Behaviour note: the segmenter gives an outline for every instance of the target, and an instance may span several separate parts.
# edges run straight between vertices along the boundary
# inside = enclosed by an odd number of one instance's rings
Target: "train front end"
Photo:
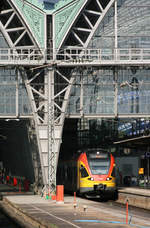
[[[87,197],[102,197],[107,196],[114,195],[116,191],[115,167],[115,162],[114,158],[111,154],[100,149],[92,149],[84,152],[79,156],[78,163],[78,186],[79,192]]]

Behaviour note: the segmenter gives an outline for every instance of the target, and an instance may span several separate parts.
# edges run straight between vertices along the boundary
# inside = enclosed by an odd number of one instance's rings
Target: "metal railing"
[[[11,49],[1,48],[0,51],[0,65],[14,65],[18,64],[23,65],[40,65],[46,63],[55,63],[61,65],[65,65],[83,63],[90,63],[94,64],[95,63],[100,65],[103,64],[122,64],[127,63],[127,64],[131,63],[148,64],[150,63],[150,49],[140,49],[136,48],[128,49],[72,49],[68,49],[52,50],[27,48],[25,49]]]
[[[46,57],[44,49],[15,49],[11,49],[1,48],[0,51],[0,64],[9,64],[7,65],[15,64],[19,64],[28,65],[44,63],[46,61],[45,57]]]
[[[139,60],[141,61],[150,60],[150,49],[143,49],[133,48],[131,49],[68,49],[60,50],[58,54],[57,55],[57,59],[62,59],[66,61],[71,60],[76,60],[80,59],[86,61],[112,61],[126,61]]]

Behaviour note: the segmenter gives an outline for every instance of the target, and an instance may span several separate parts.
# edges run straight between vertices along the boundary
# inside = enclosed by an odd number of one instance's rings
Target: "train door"
[[[81,190],[80,189],[80,181],[81,177],[80,168],[80,161],[77,161],[77,191]]]

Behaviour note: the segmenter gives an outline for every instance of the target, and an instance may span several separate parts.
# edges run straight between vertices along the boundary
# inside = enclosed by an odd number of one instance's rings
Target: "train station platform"
[[[128,221],[126,223],[126,210],[124,209],[114,210],[112,206],[102,204],[98,202],[86,200],[87,199],[76,198],[76,204],[74,204],[74,198],[70,196],[65,196],[63,203],[58,203],[54,200],[48,200],[41,197],[37,195],[12,195],[10,196],[5,196],[1,205],[5,211],[19,222],[20,225],[27,228],[32,228],[36,227],[41,228],[69,228],[74,227],[78,228],[93,227],[100,227],[106,228],[110,227],[119,228],[129,227],[148,228],[150,223],[150,219],[136,218],[132,219],[132,223]]]
[[[126,206],[125,208],[120,205],[117,210],[110,202],[109,204],[98,201],[93,201],[73,196],[67,195],[64,196],[64,202],[58,202],[49,198],[42,197],[39,195],[35,195],[30,192],[11,192],[12,186],[9,186],[9,191],[5,191],[3,194],[3,201],[0,201],[0,208],[11,217],[17,221],[22,227],[27,228],[69,228],[73,227],[80,228],[90,227],[92,228],[97,227],[110,228],[108,227],[122,228],[126,227],[149,228],[150,224],[149,211],[147,217],[143,217],[135,215],[129,215],[127,222]],[[120,188],[118,196],[118,203],[122,198],[124,204],[128,201],[129,208],[131,205],[131,200],[135,194],[136,201],[139,195],[145,197],[145,201],[138,201],[144,204],[150,197],[150,190],[143,189],[129,188]],[[2,188],[6,190],[6,186]]]
[[[121,187],[119,188],[118,189],[118,197],[117,202],[125,204],[127,201],[128,199],[129,204],[133,206],[145,209],[150,210],[150,189],[149,187],[143,188],[145,187]]]

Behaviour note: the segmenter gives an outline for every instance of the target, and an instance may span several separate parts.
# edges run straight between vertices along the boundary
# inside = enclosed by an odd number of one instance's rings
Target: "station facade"
[[[103,126],[106,130],[106,137],[100,137],[101,143],[106,143],[109,132],[110,145],[121,137],[128,132],[129,136],[140,135],[149,127],[150,107],[149,103],[150,97],[150,26],[148,22],[150,17],[149,11],[150,7],[146,0],[62,0],[58,1],[44,0],[1,0],[0,7],[0,89],[0,118],[5,121],[25,121],[29,139],[32,145],[32,156],[36,183],[48,184],[53,191],[56,185],[56,173],[65,119],[78,119],[78,132],[80,136],[82,147],[86,135],[90,141],[92,129],[97,139],[91,142],[90,146],[100,146],[98,135],[104,136]],[[142,121],[147,121],[143,128]]]

